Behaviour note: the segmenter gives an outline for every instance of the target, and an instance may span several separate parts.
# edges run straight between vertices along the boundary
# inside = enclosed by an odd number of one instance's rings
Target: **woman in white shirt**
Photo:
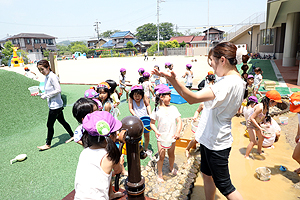
[[[232,142],[233,140],[231,133],[231,119],[236,113],[239,107],[242,102],[245,89],[245,83],[242,79],[235,65],[237,64],[236,55],[237,48],[234,44],[227,42],[219,44],[210,50],[208,58],[209,65],[214,69],[216,75],[220,78],[218,82],[213,85],[203,89],[196,93],[192,92],[176,79],[176,75],[173,71],[169,73],[165,73],[154,70],[155,74],[165,76],[170,82],[176,90],[188,103],[192,104],[202,102],[211,101],[211,108],[206,119],[207,123],[203,122],[204,129],[202,134],[198,141],[200,143],[201,155],[201,171],[203,175],[205,195],[207,199],[215,199],[216,186],[227,199],[243,199],[240,193],[234,187],[231,182],[228,165],[228,160]]]
[[[42,150],[46,150],[50,148],[51,146],[51,141],[53,137],[54,133],[54,124],[56,120],[56,119],[62,124],[65,129],[69,134],[71,138],[65,142],[67,143],[73,140],[73,132],[70,126],[66,121],[64,118],[63,111],[63,102],[61,96],[61,88],[59,82],[59,78],[54,74],[50,68],[49,62],[46,60],[41,60],[37,63],[37,67],[40,72],[45,76],[45,92],[41,96],[42,99],[47,99],[49,110],[47,125],[48,131],[46,143],[45,145],[36,147]]]

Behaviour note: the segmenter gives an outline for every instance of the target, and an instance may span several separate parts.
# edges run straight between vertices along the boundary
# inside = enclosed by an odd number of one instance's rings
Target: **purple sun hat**
[[[144,72],[143,75],[144,78],[146,78],[150,77],[150,74],[148,72]]]
[[[140,73],[144,73],[145,71],[145,69],[143,68],[139,68],[138,71]]]
[[[125,72],[127,70],[125,68],[121,68],[120,71],[121,72]]]
[[[143,89],[142,85],[135,85],[131,87],[131,91],[139,89],[143,90]]]
[[[156,94],[171,93],[171,92],[170,88],[166,85],[162,84],[160,84],[156,86],[154,90]]]
[[[89,135],[94,136],[106,136],[110,135],[110,133],[114,132],[120,129],[122,125],[121,121],[115,119],[109,112],[105,111],[94,111],[94,112],[87,114],[83,120],[82,124],[84,129],[88,132]]]
[[[170,66],[172,64],[170,62],[166,62],[165,65],[166,66]]]
[[[254,78],[254,76],[252,75],[248,75],[247,79]]]
[[[249,96],[248,101],[252,101],[258,104],[258,100],[257,97],[253,96]]]
[[[89,98],[94,98],[99,96],[99,94],[93,89],[89,89],[85,91],[84,96],[84,97]]]
[[[187,64],[186,67],[188,68],[192,68],[192,65],[191,64]]]

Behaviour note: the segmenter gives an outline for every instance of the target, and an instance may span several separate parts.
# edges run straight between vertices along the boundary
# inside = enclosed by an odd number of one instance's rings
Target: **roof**
[[[205,36],[195,36],[192,41],[194,42],[199,41],[203,41]]]
[[[185,43],[189,43],[193,40],[194,36],[174,36],[176,37],[172,37],[169,41],[177,40],[179,42],[177,43],[182,43],[184,40]]]
[[[23,38],[36,38],[51,39],[55,39],[55,37],[45,34],[41,33],[21,33],[16,35],[15,35],[8,38],[8,39]]]
[[[123,38],[128,38],[131,39],[129,38],[134,39],[134,37],[130,35],[128,35]]]
[[[110,48],[114,46],[116,44],[113,44],[112,40],[109,40],[109,41],[102,45],[101,47],[106,48]]]
[[[125,37],[129,32],[130,34],[130,31],[124,31],[122,32],[117,32],[112,35],[111,38],[121,37]]]
[[[210,34],[212,32],[224,33],[224,31],[219,30],[215,28],[212,27],[210,28],[209,29]],[[202,32],[205,33],[209,30],[205,30],[205,31]]]

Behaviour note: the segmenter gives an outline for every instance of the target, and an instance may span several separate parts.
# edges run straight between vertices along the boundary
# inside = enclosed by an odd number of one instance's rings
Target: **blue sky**
[[[20,33],[43,33],[57,37],[58,42],[65,40],[87,40],[96,35],[93,25],[96,20],[100,21],[100,32],[118,29],[118,30],[136,32],[136,28],[144,24],[157,22],[157,0],[105,0],[87,0],[83,1],[73,0],[53,0],[49,1],[31,0],[0,0],[1,15],[0,20],[0,40],[8,35],[14,35]],[[183,33],[189,28],[191,32],[204,31],[204,29],[195,29],[195,27],[202,27],[208,24],[208,0],[164,0],[165,2],[160,3],[160,22],[169,22],[178,26],[178,31]],[[266,11],[267,0],[209,0],[209,21],[210,25],[219,25],[238,24],[253,14]],[[219,29],[227,31],[232,28],[225,27]]]

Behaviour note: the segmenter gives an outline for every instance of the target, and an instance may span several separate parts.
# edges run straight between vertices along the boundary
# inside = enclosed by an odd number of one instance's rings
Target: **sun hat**
[[[171,93],[171,91],[168,86],[163,84],[160,84],[156,86],[154,90],[156,94],[158,94]]]
[[[89,98],[94,98],[98,96],[99,94],[93,89],[89,89],[85,91],[84,96],[84,97]]]
[[[248,101],[254,101],[252,102],[258,103],[258,100],[256,96],[249,96]]]
[[[142,85],[135,85],[131,87],[131,91],[139,89],[143,90],[143,89]]]
[[[209,71],[208,74],[209,75],[213,75],[215,73],[213,71]]]
[[[150,74],[148,72],[144,72],[143,75],[144,78],[146,78],[150,77]]]
[[[254,78],[254,76],[252,75],[248,75],[247,79]]]
[[[98,88],[105,88],[110,89],[110,85],[106,82],[102,82],[98,84],[97,87]]]
[[[166,66],[168,66],[172,64],[170,62],[166,62],[165,65]]]
[[[121,68],[120,71],[121,72],[125,72],[127,70],[125,68]]]
[[[266,97],[270,98],[269,99],[274,101],[278,103],[282,103],[281,96],[279,92],[275,90],[271,90],[266,93]]]
[[[186,67],[188,68],[192,68],[192,65],[191,64],[187,64]]]
[[[25,68],[24,66],[24,70],[28,70],[28,69],[27,65]]]
[[[143,73],[145,71],[144,68],[139,68],[138,71],[139,73]]]
[[[109,112],[105,111],[94,111],[94,112],[87,114],[83,120],[82,124],[84,129],[87,131],[89,135],[94,136],[107,136],[111,133],[116,131],[120,129],[122,125],[121,121],[115,119]]]
[[[296,92],[292,94],[289,99],[290,109],[290,111],[296,113],[300,112],[300,92]]]

